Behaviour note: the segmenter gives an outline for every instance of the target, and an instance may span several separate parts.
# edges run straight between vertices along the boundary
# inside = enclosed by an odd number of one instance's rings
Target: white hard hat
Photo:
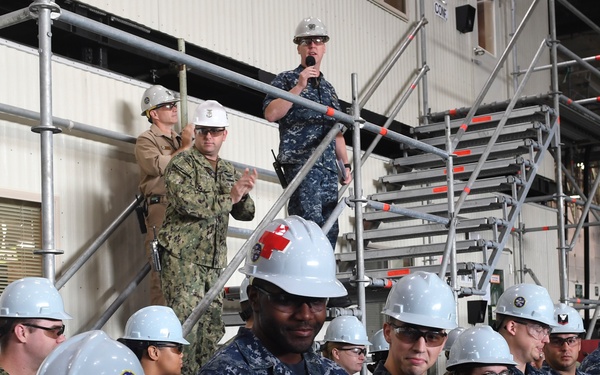
[[[546,289],[540,286],[533,284],[517,284],[507,289],[499,298],[496,307],[495,313],[535,321],[553,327],[557,325],[554,315],[554,304]]]
[[[160,85],[154,85],[145,90],[141,100],[141,115],[146,117],[148,111],[165,104],[174,103],[180,101],[180,100],[176,98],[173,92]]]
[[[249,300],[247,292],[247,288],[249,284],[249,278],[245,276],[240,286],[240,303],[244,302]]]
[[[295,35],[293,40],[295,44],[300,44],[300,39],[308,37],[323,37],[326,43],[329,39],[328,33],[326,27],[320,19],[315,17],[309,17],[302,20],[298,25],[296,29]]]
[[[457,326],[456,321],[455,300],[451,288],[434,273],[419,271],[413,274],[405,276],[398,281],[392,288],[388,296],[384,309],[382,313],[405,323],[427,327],[442,329],[452,329]]]
[[[93,330],[74,336],[55,348],[42,363],[36,375],[143,375],[144,372],[140,362],[133,352],[126,346],[112,339],[101,330]]]
[[[554,305],[554,315],[558,325],[552,328],[551,332],[552,334],[569,333],[582,333],[586,332],[581,316],[578,311],[573,308],[562,303],[559,303]]]
[[[456,327],[448,333],[447,339],[444,345],[443,350],[448,352],[451,348],[453,343],[454,343],[461,333],[465,331],[465,327]]]
[[[371,340],[372,340],[372,344],[369,350],[372,353],[385,351],[389,351],[389,344],[386,340],[384,334],[383,329],[381,329],[374,334]]]
[[[256,278],[272,283],[288,293],[301,296],[322,298],[346,296],[347,292],[343,285],[336,279],[336,263],[333,250],[329,241],[317,224],[297,216],[291,216],[284,219],[276,219],[266,226],[260,239],[248,252],[245,265],[239,271],[251,277],[250,284]]]
[[[193,121],[194,125],[198,126],[211,127],[229,127],[227,115],[225,108],[221,104],[214,100],[207,100],[199,105],[196,109],[194,114]]]
[[[368,339],[364,325],[354,316],[340,316],[331,321],[326,331],[324,341],[329,342],[347,343],[354,345],[370,345],[371,343]]]
[[[480,326],[467,329],[460,334],[452,346],[446,366],[447,370],[452,370],[455,366],[472,364],[491,365],[517,365],[512,356],[508,345],[503,337],[489,326]]]
[[[34,318],[64,320],[72,319],[72,317],[64,311],[64,306],[62,298],[57,290],[49,279],[38,277],[27,277],[15,281],[8,285],[0,297],[0,317],[5,318]]]
[[[150,341],[173,342],[187,345],[189,342],[183,338],[182,327],[178,318],[174,312],[170,307],[162,306],[148,306],[137,311],[127,321],[124,335],[121,339],[144,341]]]

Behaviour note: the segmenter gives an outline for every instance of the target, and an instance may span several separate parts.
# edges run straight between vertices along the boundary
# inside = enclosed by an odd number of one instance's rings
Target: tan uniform
[[[167,203],[165,183],[163,178],[164,172],[173,154],[181,145],[180,137],[172,131],[170,137],[163,134],[159,128],[153,124],[150,129],[141,134],[137,139],[135,149],[135,156],[140,169],[140,180],[139,189],[145,198],[147,209],[146,223],[147,231],[145,241],[146,254],[149,261],[151,260],[150,253],[150,243],[154,237],[154,226],[157,234],[162,226],[165,215]],[[160,275],[151,270],[151,283],[150,296],[152,305],[166,305],[160,283]]]

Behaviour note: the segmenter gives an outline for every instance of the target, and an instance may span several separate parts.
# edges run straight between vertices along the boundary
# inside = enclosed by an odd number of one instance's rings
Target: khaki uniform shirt
[[[139,191],[146,197],[153,195],[160,195],[164,196],[166,193],[165,185],[163,176],[166,168],[171,159],[172,155],[181,145],[180,137],[176,133],[172,131],[170,137],[163,134],[155,124],[152,124],[150,129],[141,134],[137,139],[135,149],[135,154],[137,162],[140,168],[140,178]]]

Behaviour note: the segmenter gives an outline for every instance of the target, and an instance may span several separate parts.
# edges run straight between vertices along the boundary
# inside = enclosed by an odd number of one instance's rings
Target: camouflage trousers
[[[337,173],[324,168],[313,167],[297,189],[292,195],[288,203],[288,215],[297,215],[307,220],[313,221],[320,227],[322,227],[337,205],[338,197],[338,177]],[[284,165],[284,169],[286,180],[291,182],[303,165]],[[336,242],[339,230],[337,219],[327,234],[327,237],[335,251]]]
[[[162,265],[161,278],[164,295],[168,306],[172,308],[182,323],[191,315],[192,311],[198,304],[205,294],[217,280],[221,273],[221,269],[200,266],[171,256],[167,253],[162,256]],[[191,331],[185,338],[189,341],[190,345],[184,346],[184,353],[182,375],[196,375],[200,369],[212,356],[217,348],[217,344],[225,332],[222,317],[223,294],[221,292],[211,304]]]

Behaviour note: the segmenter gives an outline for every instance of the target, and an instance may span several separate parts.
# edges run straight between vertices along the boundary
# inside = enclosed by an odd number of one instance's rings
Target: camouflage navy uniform
[[[209,289],[213,286],[227,262],[227,249],[226,244],[229,214],[238,220],[250,221],[254,218],[255,208],[253,201],[248,195],[236,204],[232,204],[230,194],[231,188],[242,175],[228,162],[218,158],[215,171],[209,161],[193,146],[189,151],[183,152],[174,157],[164,173],[169,203],[164,224],[159,236],[159,243],[166,248],[161,261],[162,265],[161,279],[164,293],[168,306],[172,307],[181,321],[185,321]],[[224,325],[222,319],[222,309],[223,297],[221,293],[212,303],[186,338],[191,344],[185,347],[183,374],[196,374],[202,364],[210,358],[216,349],[216,345],[224,333]]]
[[[0,368],[0,375],[9,375],[4,369]]]
[[[541,371],[548,375],[559,375],[561,374],[549,366],[545,361],[544,364],[541,369]],[[574,375],[588,375],[589,373],[581,371],[580,368],[576,368],[576,374]]]
[[[240,330],[233,343],[222,348],[202,369],[200,374],[207,375],[232,375],[236,374],[273,375],[277,374],[282,375],[292,375],[296,374],[263,346],[261,342],[254,334],[251,330]],[[347,372],[340,367],[334,362],[319,355],[312,348],[307,352],[302,354],[305,365],[305,374],[314,375],[347,375]]]
[[[294,104],[285,116],[278,120],[280,137],[278,161],[283,165],[285,176],[288,182],[292,180],[306,162],[335,123],[335,119],[307,108]],[[338,175],[336,162],[335,139],[328,147],[291,197],[288,204],[288,214],[300,216],[307,220],[315,221],[321,228],[337,204],[338,196]],[[318,87],[309,84],[299,96],[339,110],[340,108],[337,95],[332,85],[320,75]],[[287,92],[297,84],[299,75],[305,68],[301,65],[294,70],[283,72],[276,76],[270,84]],[[339,230],[337,219],[327,235],[334,249]],[[263,112],[275,97],[267,95],[263,103]]]
[[[578,369],[580,371],[586,373],[590,375],[600,375],[600,347],[593,351],[582,360],[581,364]]]
[[[153,228],[156,228],[156,234],[160,231],[165,215],[167,205],[165,184],[163,176],[172,154],[181,146],[180,137],[173,131],[170,136],[165,136],[156,125],[152,124],[150,129],[141,134],[137,139],[135,149],[135,156],[140,169],[140,177],[139,190],[144,197],[147,210],[145,221],[147,231],[144,246],[148,260],[151,261],[150,244],[154,237]],[[150,301],[152,305],[165,305],[165,300],[161,289],[160,276],[157,272],[151,271],[150,279]]]

